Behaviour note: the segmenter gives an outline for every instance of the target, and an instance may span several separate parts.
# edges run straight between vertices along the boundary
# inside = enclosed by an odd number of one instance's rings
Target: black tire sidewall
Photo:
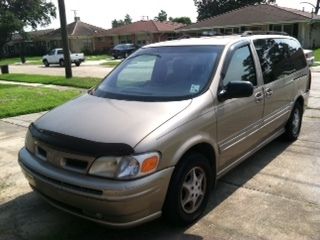
[[[64,67],[64,60],[61,59],[59,62],[59,65],[62,67]]]
[[[49,67],[49,63],[46,59],[42,61],[44,62],[43,63],[45,67]]]
[[[213,185],[214,175],[208,159],[201,154],[197,153],[191,153],[186,156],[182,158],[179,164],[177,165],[170,182],[170,184],[167,195],[163,210],[164,217],[171,222],[177,225],[188,225],[192,223],[200,217],[204,211],[209,199],[210,193]],[[191,214],[186,213],[183,209],[180,203],[180,197],[182,185],[184,181],[185,177],[193,167],[199,167],[203,169],[206,175],[207,183],[206,189],[206,193],[202,202],[198,210]]]
[[[303,110],[301,104],[297,103],[296,103],[291,113],[290,117],[286,126],[286,130],[285,135],[287,139],[293,141],[297,139],[300,133],[301,129],[303,113]],[[293,132],[293,125],[294,113],[297,108],[299,111],[300,120],[299,123],[299,130],[296,134],[294,133]]]

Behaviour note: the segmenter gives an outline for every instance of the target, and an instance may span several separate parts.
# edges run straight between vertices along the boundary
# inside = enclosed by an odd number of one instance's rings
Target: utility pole
[[[71,63],[69,46],[67,29],[66,26],[66,18],[65,5],[64,0],[58,0],[59,10],[60,17],[60,21],[61,29],[60,27],[61,33],[62,42],[63,48],[64,56],[65,74],[66,78],[72,78],[72,74]]]

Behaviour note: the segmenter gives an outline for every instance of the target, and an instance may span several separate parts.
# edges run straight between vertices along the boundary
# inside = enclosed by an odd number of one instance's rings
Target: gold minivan
[[[75,215],[100,223],[115,227],[125,227],[134,226],[162,216],[175,223],[190,224],[201,216],[206,206],[210,192],[217,180],[227,172],[274,139],[282,135],[289,140],[296,140],[299,134],[304,110],[308,100],[311,76],[302,48],[296,38],[280,35],[261,35],[223,36],[183,39],[148,45],[138,50],[120,64],[96,87],[84,95],[49,112],[29,126],[24,147],[19,154],[19,163],[32,188],[53,205]]]

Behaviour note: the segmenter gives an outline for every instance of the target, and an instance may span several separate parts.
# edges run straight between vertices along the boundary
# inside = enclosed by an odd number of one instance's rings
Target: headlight
[[[160,154],[155,152],[156,153],[149,153],[138,155],[129,156],[123,157],[101,157],[95,160],[90,169],[88,174],[92,175],[110,178],[121,179],[131,179],[140,177],[145,175],[150,174],[156,171],[159,163],[160,158]]]
[[[33,138],[29,129],[28,129],[25,140],[25,146],[28,151],[32,153],[36,152],[35,151],[34,139]]]

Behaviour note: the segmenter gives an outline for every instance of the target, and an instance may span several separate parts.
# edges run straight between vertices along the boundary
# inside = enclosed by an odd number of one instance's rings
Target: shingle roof
[[[311,13],[301,11],[299,10],[281,7],[275,5],[261,4],[259,5],[254,5],[245,7],[228,12],[193,24],[184,27],[178,30],[183,31],[193,29],[197,29],[217,27],[247,25],[256,24],[284,22],[305,21],[313,19],[320,19],[319,16],[314,15],[313,17]]]
[[[69,38],[70,37],[92,36],[100,33],[106,31],[105,29],[95,26],[89,24],[79,20],[77,21],[76,21],[67,25],[67,30]],[[60,28],[48,33],[47,36],[48,37],[54,38],[57,37],[61,37]]]
[[[134,23],[119,27],[107,30],[97,35],[105,36],[112,35],[125,35],[142,32],[158,33],[165,32],[172,32],[179,28],[180,28],[186,25],[183,24],[170,22],[162,22],[150,20],[145,21],[141,20],[142,21],[134,22]]]
[[[53,29],[47,29],[43,30],[38,30],[27,32],[28,37],[30,37],[32,39],[41,37],[55,30]],[[12,35],[11,40],[14,41],[22,40],[23,38],[20,33],[16,33]]]

